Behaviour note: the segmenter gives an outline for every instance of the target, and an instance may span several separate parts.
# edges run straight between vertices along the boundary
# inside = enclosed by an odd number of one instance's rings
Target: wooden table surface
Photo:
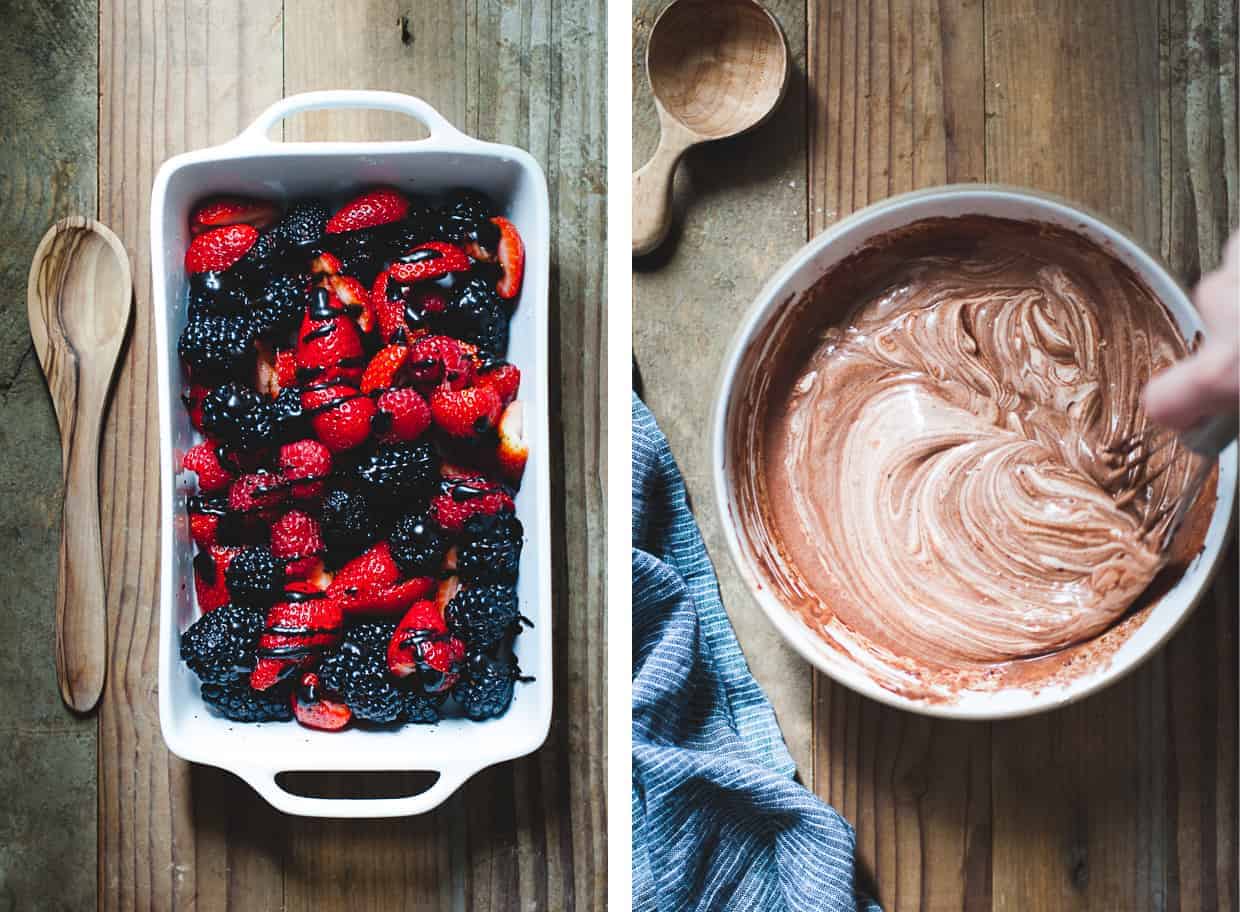
[[[605,897],[603,520],[604,394],[598,360],[604,346],[605,81],[603,1],[513,0],[403,4],[372,0],[337,5],[327,0],[168,0],[0,0],[0,435],[0,592],[0,691],[9,709],[0,715],[0,910],[167,909],[602,909]],[[158,466],[147,214],[154,171],[170,155],[229,139],[281,95],[319,88],[380,88],[420,94],[469,134],[528,148],[547,171],[553,216],[552,314],[556,610],[555,716],[549,741],[536,755],[480,773],[442,808],[424,817],[389,821],[316,821],[280,816],[232,775],[180,762],[166,753],[159,730],[156,695]],[[101,473],[112,651],[105,697],[96,717],[74,718],[59,703],[53,674],[51,616],[61,496],[55,423],[25,323],[25,276],[38,238],[54,219],[70,213],[96,214],[121,235],[132,257],[137,315],[106,427]],[[285,125],[286,139],[414,138],[420,132],[397,115],[308,115]]]
[[[1190,283],[1217,263],[1225,238],[1239,223],[1236,0],[766,0],[787,32],[796,66],[789,94],[775,118],[753,134],[691,151],[678,178],[679,223],[667,249],[635,264],[634,350],[645,395],[682,466],[733,622],[752,668],[773,702],[804,782],[854,822],[865,875],[887,910],[1206,910],[1237,909],[1237,559],[1234,540],[1220,580],[1171,644],[1125,680],[1074,707],[1028,719],[992,724],[933,721],[874,704],[816,674],[786,646],[756,608],[731,564],[714,507],[707,434],[718,367],[738,320],[767,276],[812,235],[857,208],[897,192],[956,181],[1002,181],[1054,191],[1111,216]],[[665,0],[636,0],[634,59],[635,167],[652,153],[658,130],[641,62],[649,29]]]

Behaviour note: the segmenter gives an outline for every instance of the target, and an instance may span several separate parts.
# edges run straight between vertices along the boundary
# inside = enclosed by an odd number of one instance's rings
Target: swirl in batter
[[[760,462],[765,468],[765,510],[794,585],[850,628],[884,649],[928,666],[951,668],[1043,655],[1095,636],[1120,618],[1164,564],[1164,557],[1138,535],[1141,517],[1179,495],[1189,468],[1189,455],[1177,449],[1157,483],[1147,484],[1140,473],[1116,474],[1100,456],[1107,445],[1143,426],[1139,393],[1149,374],[1186,353],[1183,341],[1162,306],[1114,257],[1066,232],[976,217],[955,224],[944,243],[942,226],[920,238],[917,231],[856,259],[821,286],[804,318],[820,320],[794,364],[772,388]],[[824,313],[846,316],[821,325]]]

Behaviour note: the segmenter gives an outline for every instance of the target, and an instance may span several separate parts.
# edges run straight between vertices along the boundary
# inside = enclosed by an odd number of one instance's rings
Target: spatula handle
[[[101,697],[106,671],[106,609],[98,492],[99,414],[86,414],[78,407],[73,429],[63,436],[64,499],[56,601],[57,623],[56,659],[58,680],[64,702],[75,711],[85,713],[93,708]]]

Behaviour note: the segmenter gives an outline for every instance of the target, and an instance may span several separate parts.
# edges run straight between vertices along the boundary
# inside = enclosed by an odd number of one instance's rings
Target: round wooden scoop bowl
[[[653,27],[647,49],[646,64],[661,128],[660,142],[652,159],[635,174],[633,181],[633,255],[649,253],[664,240],[670,228],[672,183],[676,167],[686,150],[699,143],[738,135],[759,126],[777,107],[785,91],[789,69],[787,42],[775,18],[755,0],[676,0],[661,13]]]
[[[102,693],[107,659],[105,599],[98,489],[98,464],[101,421],[132,308],[132,287],[128,257],[119,239],[104,225],[80,216],[57,221],[43,238],[35,254],[28,280],[28,314],[33,341],[53,399],[61,434],[64,501],[56,606],[57,630],[56,654],[58,681],[65,704],[79,712],[91,711]]]

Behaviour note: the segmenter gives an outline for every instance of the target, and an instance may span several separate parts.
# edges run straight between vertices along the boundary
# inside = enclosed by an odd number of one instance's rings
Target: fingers
[[[1151,419],[1161,425],[1176,430],[1186,430],[1205,418],[1213,415],[1240,410],[1240,352],[1234,336],[1229,343],[1207,344],[1197,353],[1151,378],[1143,394],[1143,404]]]

